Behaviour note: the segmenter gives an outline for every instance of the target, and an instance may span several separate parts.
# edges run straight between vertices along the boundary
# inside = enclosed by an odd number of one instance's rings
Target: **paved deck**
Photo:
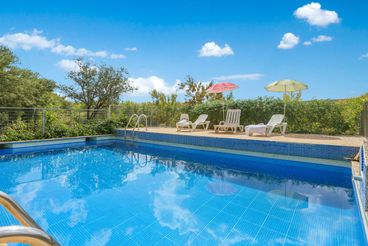
[[[281,142],[296,143],[317,144],[328,145],[347,146],[360,147],[363,142],[364,137],[354,136],[330,136],[326,135],[304,134],[294,134],[290,133],[284,136],[276,133],[269,137],[258,135],[248,136],[244,133],[216,133],[212,130],[205,131],[201,130],[189,131],[183,131],[177,132],[175,128],[152,127],[148,128],[148,132],[160,133],[165,134],[171,134],[186,135],[197,136],[216,137],[227,138],[246,139],[251,140],[272,141]],[[139,131],[146,131],[142,127]],[[124,130],[122,127],[120,130]]]

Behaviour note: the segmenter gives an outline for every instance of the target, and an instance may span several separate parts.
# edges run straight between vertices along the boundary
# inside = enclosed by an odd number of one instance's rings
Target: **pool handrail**
[[[36,228],[32,227],[22,226],[5,226],[0,228],[0,244],[5,243],[5,244],[10,243],[18,243],[34,245],[41,246],[59,246],[59,244],[49,235],[41,229]]]
[[[133,132],[132,136],[134,136],[135,131],[136,127],[138,131],[139,129],[139,123],[141,118],[144,118],[145,120],[145,130],[147,131],[148,124],[147,121],[147,116],[144,114],[139,114],[141,115],[136,114],[132,114],[130,118],[129,119],[128,123],[126,124],[125,131],[124,136],[125,134],[125,139],[127,136],[127,130],[130,125],[130,123],[131,123],[133,119],[137,118],[134,126],[132,132]]]
[[[55,240],[42,229],[28,214],[23,208],[12,199],[9,195],[4,192],[0,191],[0,204],[23,226],[10,226],[0,227],[0,243],[13,242],[26,242],[36,245],[50,245],[54,246],[59,245],[56,240]],[[40,241],[40,244],[35,243]]]

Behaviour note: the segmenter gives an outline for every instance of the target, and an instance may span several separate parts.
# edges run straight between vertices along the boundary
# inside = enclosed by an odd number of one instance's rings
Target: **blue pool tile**
[[[307,241],[299,239],[287,237],[284,240],[284,244],[282,245],[287,246],[305,246],[310,245]]]
[[[210,207],[206,206],[201,207],[195,214],[201,221],[203,224],[207,224],[208,223],[216,217],[220,212],[220,210]]]
[[[233,230],[232,230],[228,236],[225,241],[228,242],[229,245],[244,246],[248,246],[252,245],[254,237],[255,236],[257,232],[256,231],[253,235],[246,231],[240,231],[235,229]]]
[[[187,245],[191,242],[197,238],[198,234],[195,234],[200,232],[200,228],[184,228],[181,230],[176,230],[165,236],[169,239],[173,242],[174,242],[178,245]]]
[[[235,217],[228,214],[224,212],[221,212],[211,221],[201,233],[200,235],[208,237],[215,235],[219,238],[226,238],[227,236],[231,231],[234,227],[237,222],[238,222],[238,218]]]
[[[6,226],[15,225],[19,225],[19,223],[4,207],[0,205],[0,226]]]
[[[275,246],[284,244],[285,236],[285,235],[275,231],[269,229],[265,227],[262,227],[258,233],[254,241],[254,244],[257,245],[275,245]]]
[[[73,228],[69,228],[65,226],[66,225],[62,223],[54,225],[50,229],[50,234],[62,245],[97,245],[95,246],[103,245],[94,237],[82,226],[77,226]]]
[[[257,224],[255,224],[246,220],[239,220],[232,230],[228,236],[229,238],[237,236],[238,237],[240,237],[244,239],[248,242],[253,240],[257,234],[261,227],[261,225]]]
[[[142,231],[136,235],[132,237],[133,241],[134,241],[140,245],[153,245],[157,243],[162,239],[163,239],[164,235],[159,231],[154,228],[147,227]]]
[[[211,200],[206,203],[206,207],[207,206],[220,210],[221,210],[230,202],[232,197],[214,196]]]
[[[240,218],[243,213],[244,213],[247,208],[239,205],[233,202],[232,202],[226,206],[222,211],[230,215],[234,216],[238,218]]]
[[[163,238],[154,244],[152,245],[159,246],[177,246],[179,245],[169,239],[165,237],[163,237]]]
[[[146,228],[150,226],[149,222],[145,221],[140,218],[136,216],[121,224],[120,224],[113,229],[113,236],[114,240],[112,241],[120,242],[118,241],[130,240],[135,237],[140,233]]]
[[[256,210],[249,208],[251,209],[247,209],[243,216],[242,215],[241,221],[245,220],[254,224],[261,225],[263,224],[267,217],[267,214],[258,210]]]
[[[263,226],[278,232],[284,234],[285,234],[288,232],[289,224],[291,224],[280,219],[270,216],[268,216],[263,225]]]

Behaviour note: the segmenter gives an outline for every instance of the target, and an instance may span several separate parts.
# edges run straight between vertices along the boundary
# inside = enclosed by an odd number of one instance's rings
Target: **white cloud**
[[[123,50],[127,51],[138,51],[138,48],[136,47],[128,47]]]
[[[133,84],[137,89],[138,90],[134,93],[141,94],[146,94],[150,93],[153,89],[155,89],[159,92],[164,92],[162,93],[168,94],[177,93],[177,86],[180,82],[178,79],[173,85],[169,85],[165,80],[156,76],[149,76],[151,77],[146,77],[130,78],[130,79],[133,83]]]
[[[79,67],[77,63],[73,60],[64,59],[60,61],[57,64],[57,66],[67,72],[74,71],[78,71],[79,69]]]
[[[84,48],[74,48],[73,46],[69,45],[66,46],[61,44],[59,44],[57,45],[51,49],[51,52],[62,55],[70,56],[89,57],[97,57],[104,58],[108,56],[108,53],[105,51],[98,51],[94,52]]]
[[[19,48],[26,50],[31,50],[32,48],[43,49],[47,49],[51,48],[55,45],[57,41],[55,40],[49,40],[46,38],[42,36],[39,35],[43,32],[41,32],[35,29],[30,33],[22,33],[6,34],[0,37],[0,44],[7,46],[10,48],[14,49]]]
[[[109,57],[113,59],[119,59],[123,58],[122,55],[116,54],[110,54],[105,50],[99,51],[92,51],[85,48],[77,48],[71,45],[65,45],[60,42],[60,39],[50,39],[42,35],[42,32],[35,29],[31,33],[23,32],[16,33],[10,34],[6,34],[0,37],[0,44],[8,47],[12,49],[17,49],[19,48],[27,51],[35,48],[36,49],[48,50],[53,53],[66,56],[90,57],[94,57],[105,58]]]
[[[316,37],[313,37],[310,41],[306,41],[303,43],[305,46],[309,46],[313,44],[313,43],[322,42],[328,42],[333,40],[333,37],[325,35],[320,35]]]
[[[125,55],[121,54],[111,54],[110,57],[112,59],[121,59],[125,58]]]
[[[292,33],[285,33],[283,36],[283,37],[278,46],[279,49],[290,49],[296,46],[299,42],[299,37],[296,36]]]
[[[199,51],[199,56],[204,57],[212,57],[210,56],[218,57],[225,56],[234,55],[234,53],[231,47],[227,44],[225,44],[223,48],[222,48],[214,42],[208,42],[204,44]]]
[[[313,40],[311,41],[316,42],[325,42],[332,41],[333,39],[333,37],[324,35],[320,35],[311,39]]]
[[[337,13],[334,11],[327,10],[321,9],[321,4],[319,3],[312,2],[312,3],[304,5],[304,6],[298,8],[294,13],[295,17],[305,20],[311,25],[322,27],[325,27],[331,24],[336,24],[340,22],[340,20]]]
[[[211,78],[214,80],[248,80],[257,80],[261,79],[264,75],[259,73],[254,73],[250,74],[243,74],[225,75]]]
[[[362,55],[361,55],[360,59],[368,59],[368,52],[366,53]]]

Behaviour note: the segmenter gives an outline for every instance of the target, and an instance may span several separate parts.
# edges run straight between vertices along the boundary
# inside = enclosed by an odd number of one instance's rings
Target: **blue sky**
[[[342,98],[360,95],[368,91],[368,1],[362,1],[276,1],[270,0],[248,1],[192,1],[61,1],[57,3],[49,1],[4,1],[0,10],[0,43],[11,47],[21,60],[21,66],[29,68],[59,83],[70,83],[65,79],[66,70],[74,69],[73,59],[81,55],[96,62],[126,67],[139,91],[123,98],[136,101],[149,101],[148,91],[155,88],[168,93],[173,92],[175,84],[190,74],[197,80],[206,82],[214,78],[218,81],[229,81],[238,84],[241,88],[234,92],[235,97],[241,99],[267,95],[279,95],[264,91],[264,86],[273,81],[286,78],[296,79],[307,83],[310,89],[303,94],[303,99],[320,98]]]

